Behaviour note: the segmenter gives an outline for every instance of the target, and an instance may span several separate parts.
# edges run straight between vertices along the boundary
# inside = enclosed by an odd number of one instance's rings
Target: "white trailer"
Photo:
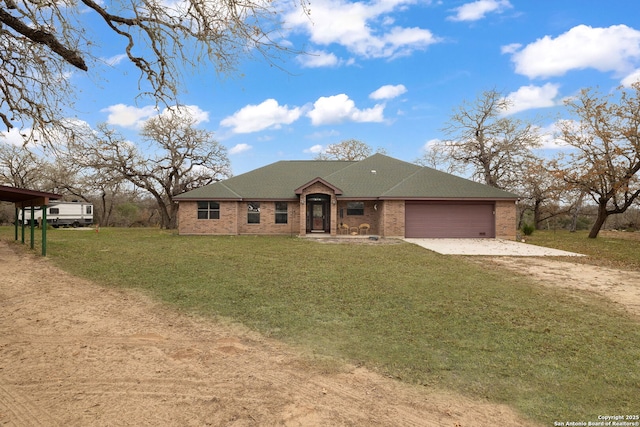
[[[57,228],[61,226],[66,227],[70,226],[74,227],[91,226],[93,223],[93,205],[85,202],[75,202],[52,202],[47,206],[46,215],[47,224],[51,225],[52,227]],[[34,209],[33,216],[30,208],[26,208],[20,212],[20,219],[22,220],[23,216],[22,212],[24,212],[24,223],[28,225],[33,218],[37,226],[42,221],[43,213],[40,208]]]

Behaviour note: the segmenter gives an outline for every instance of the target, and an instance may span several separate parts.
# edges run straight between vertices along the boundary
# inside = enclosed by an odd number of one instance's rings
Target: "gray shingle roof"
[[[175,197],[176,200],[243,200],[296,199],[295,190],[318,177],[344,191],[340,198],[358,198],[367,199],[390,198],[413,199],[446,199],[465,198],[488,199],[514,199],[519,197],[515,194],[498,189],[426,167],[422,167],[380,154],[376,154],[360,161],[280,161],[243,174],[184,193]]]

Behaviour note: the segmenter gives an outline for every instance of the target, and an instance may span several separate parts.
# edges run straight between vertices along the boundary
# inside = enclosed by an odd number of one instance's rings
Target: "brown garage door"
[[[444,238],[495,238],[494,203],[461,203],[423,202],[407,202],[405,209],[405,237]]]

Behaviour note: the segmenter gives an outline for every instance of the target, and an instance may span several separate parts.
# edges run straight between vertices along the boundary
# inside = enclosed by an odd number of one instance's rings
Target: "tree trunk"
[[[541,214],[541,200],[535,200],[533,214],[534,212],[534,217],[533,222],[534,220],[534,226],[536,230],[540,230],[541,228],[541,221],[542,223]]]
[[[103,226],[108,226],[109,220],[109,216],[107,213],[107,205],[106,194],[104,191],[101,195],[101,213],[98,225],[105,227]]]
[[[571,225],[570,232],[576,232],[577,228],[577,222],[580,208],[581,208],[583,196],[584,196],[584,193],[580,193],[580,194],[577,201],[576,200],[575,206],[572,213],[572,221]]]
[[[177,221],[178,219],[178,205],[177,203],[171,202],[170,208],[171,216],[170,222],[168,228],[173,229],[177,229],[178,225]]]
[[[160,224],[161,229],[170,229],[171,227],[171,218],[166,208],[166,206],[162,205],[164,206],[159,206],[160,216],[161,221]]]
[[[602,200],[598,207],[598,214],[595,222],[591,229],[588,238],[596,238],[601,228],[604,224],[608,216],[608,213],[606,207],[606,202],[602,203]]]

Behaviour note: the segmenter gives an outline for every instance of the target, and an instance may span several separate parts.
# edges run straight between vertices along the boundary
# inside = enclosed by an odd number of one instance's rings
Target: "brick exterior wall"
[[[197,202],[189,202],[185,201],[179,203],[178,220],[178,228],[179,234],[184,235],[202,234],[215,235],[258,234],[283,235],[297,235],[299,228],[299,206],[297,201],[288,201],[288,224],[275,224],[275,201],[260,201],[260,224],[248,224],[248,202],[220,202],[220,219],[197,219]]]
[[[376,201],[362,201],[364,204],[364,215],[348,215],[347,208],[348,201],[340,200],[337,204],[338,219],[336,227],[342,224],[346,224],[349,228],[354,227],[358,227],[362,224],[369,224],[370,228],[368,234],[373,235],[380,235],[380,227],[379,220],[380,218],[379,211],[381,203]]]
[[[247,219],[248,215],[248,202],[220,202],[220,220],[197,220],[197,202],[184,201],[179,203],[178,220],[178,230],[180,235],[235,235],[239,234],[272,235],[306,235],[306,205],[297,201],[288,201],[288,224],[275,224],[275,201],[260,201],[260,224],[249,224]],[[364,201],[364,215],[347,215],[347,200],[336,200],[333,190],[320,183],[315,183],[302,193],[300,200],[305,201],[308,194],[326,194],[331,196],[330,209],[331,235],[336,235],[339,224],[343,223],[351,227],[357,227],[364,222],[370,224],[369,235],[403,238],[405,234],[405,200]],[[495,205],[495,232],[497,238],[516,240],[516,201],[497,201]]]
[[[511,240],[516,240],[516,228],[517,224],[516,219],[516,201],[496,201],[495,208],[495,228],[496,238]]]
[[[178,219],[178,228],[179,234],[210,234],[229,235],[237,234],[237,202],[220,202],[220,219],[212,219],[202,220],[197,218],[197,202],[179,202]]]
[[[405,200],[386,200],[378,204],[378,212],[380,212],[381,220],[380,235],[387,237],[405,238]]]

